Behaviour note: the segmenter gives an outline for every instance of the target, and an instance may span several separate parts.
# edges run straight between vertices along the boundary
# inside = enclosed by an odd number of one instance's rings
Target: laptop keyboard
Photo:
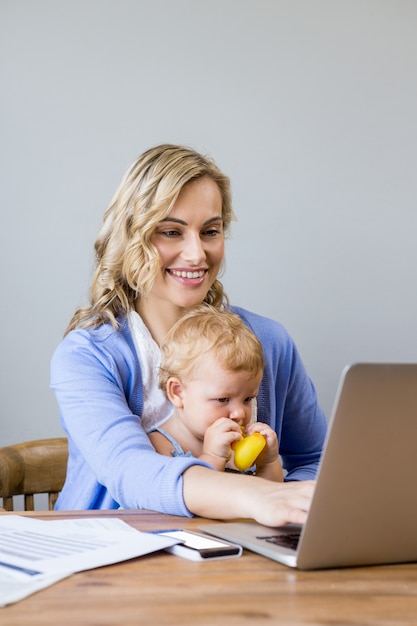
[[[256,538],[262,540],[267,542],[287,548],[294,550],[296,550],[299,542],[300,536],[299,531],[294,533],[282,534],[267,536],[260,536]]]

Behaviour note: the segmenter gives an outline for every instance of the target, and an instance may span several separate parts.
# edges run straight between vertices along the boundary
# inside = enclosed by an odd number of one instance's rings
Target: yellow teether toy
[[[251,467],[260,453],[266,445],[266,439],[261,433],[256,432],[247,436],[243,435],[241,440],[233,443],[232,446],[234,453],[234,463],[237,469],[241,471],[244,471]]]

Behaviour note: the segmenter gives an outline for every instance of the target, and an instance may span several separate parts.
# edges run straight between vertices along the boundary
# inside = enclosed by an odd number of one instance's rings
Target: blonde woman
[[[96,263],[89,305],[76,311],[68,327],[66,335],[53,356],[51,367],[51,384],[58,402],[61,422],[68,436],[69,452],[67,479],[57,503],[58,509],[86,509],[139,508],[186,516],[194,515],[222,519],[248,517],[267,525],[304,521],[314,487],[314,479],[326,431],[326,420],[318,405],[315,390],[305,371],[294,343],[279,323],[237,307],[231,307],[253,331],[262,343],[265,365],[257,402],[258,420],[270,425],[278,437],[287,482],[277,483],[258,477],[216,471],[209,463],[194,457],[169,457],[156,452],[145,432],[166,420],[174,409],[158,385],[161,343],[169,330],[190,307],[206,302],[220,309],[227,300],[218,277],[224,260],[224,244],[233,215],[229,181],[212,160],[186,147],[164,144],[146,151],[129,168],[107,210],[95,245]]]

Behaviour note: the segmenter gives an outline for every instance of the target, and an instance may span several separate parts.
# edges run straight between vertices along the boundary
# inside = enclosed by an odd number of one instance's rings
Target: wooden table
[[[130,561],[76,574],[15,604],[0,609],[0,626],[72,626],[188,625],[199,626],[291,625],[298,624],[323,625],[361,625],[409,626],[417,624],[417,564],[412,564],[305,572],[293,570],[245,550],[242,558],[198,563],[160,552]],[[197,530],[202,520],[181,518],[144,511],[90,511],[86,512],[46,512],[26,514],[41,519],[59,519],[81,517],[119,517],[138,529],[145,531],[161,528],[183,527]]]

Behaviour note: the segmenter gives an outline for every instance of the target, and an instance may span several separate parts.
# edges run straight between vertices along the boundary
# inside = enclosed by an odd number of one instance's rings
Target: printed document
[[[0,515],[0,607],[17,601],[74,573],[142,556],[174,545],[177,541],[166,536],[137,531],[118,518],[89,518],[53,521],[44,521],[16,515]]]

